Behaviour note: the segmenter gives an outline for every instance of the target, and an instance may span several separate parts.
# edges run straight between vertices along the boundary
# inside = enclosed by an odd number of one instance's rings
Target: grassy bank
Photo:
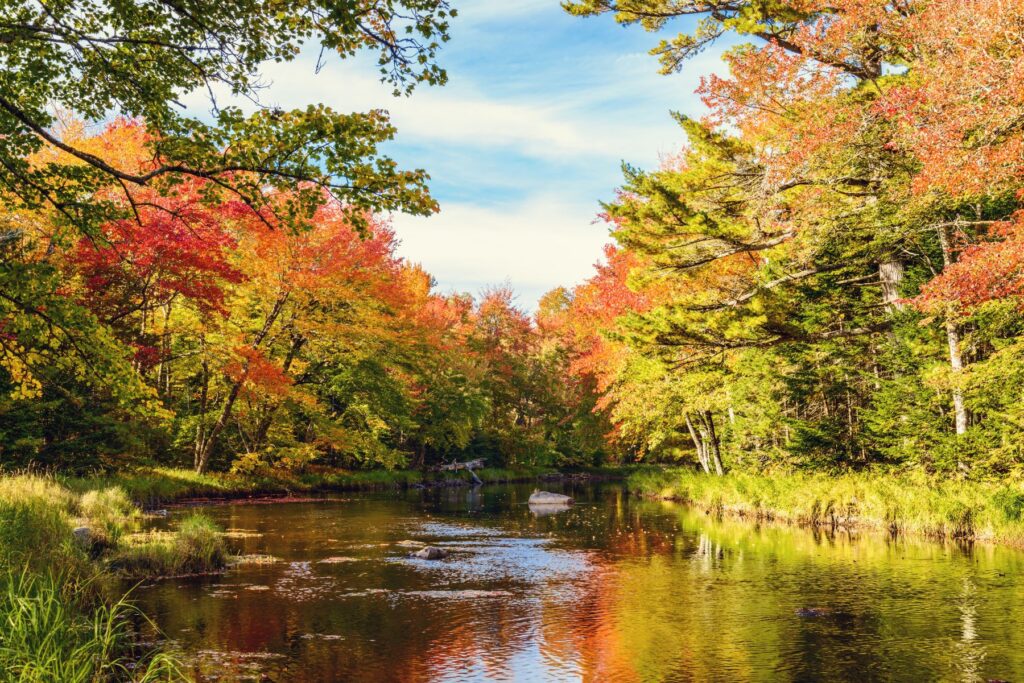
[[[143,468],[130,472],[89,477],[60,477],[60,481],[71,490],[80,493],[113,486],[123,490],[133,501],[148,508],[180,500],[210,498],[234,498],[278,494],[305,494],[334,491],[378,490],[470,481],[467,472],[424,472],[416,470],[378,470],[356,471],[329,469],[316,469],[301,473],[280,472],[273,475],[256,476],[214,472],[200,475],[190,470],[167,468]],[[484,483],[520,482],[558,474],[553,468],[485,468],[475,472]],[[608,468],[587,471],[595,475],[614,477],[625,476],[626,468]]]
[[[628,480],[628,488],[642,495],[685,502],[714,513],[724,513],[804,525],[884,529],[896,534],[915,534],[938,538],[992,541],[1024,548],[1024,487],[1019,482],[996,483],[943,480],[925,476],[877,472],[835,475],[788,473],[767,476],[736,473],[715,477],[683,469],[636,472]]]
[[[76,493],[51,478],[32,475],[7,475],[0,477],[0,670],[7,681],[64,682],[185,680],[172,658],[154,648],[140,649],[138,625],[147,622],[118,589],[117,577],[146,577],[207,571],[225,566],[226,554],[221,536],[208,520],[194,516],[181,522],[178,529],[155,538],[138,533],[143,514],[122,489],[107,487]]]

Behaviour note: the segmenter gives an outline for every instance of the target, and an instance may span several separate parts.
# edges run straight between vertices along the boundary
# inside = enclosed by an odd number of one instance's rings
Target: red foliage
[[[922,293],[910,302],[916,307],[927,312],[951,304],[969,310],[994,299],[1024,297],[1024,215],[1018,214],[1013,220],[995,225],[988,234],[991,240],[965,247],[961,253],[958,260],[922,288]]]

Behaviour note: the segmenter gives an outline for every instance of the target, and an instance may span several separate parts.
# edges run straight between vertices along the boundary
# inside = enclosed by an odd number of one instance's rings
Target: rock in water
[[[412,554],[412,556],[420,559],[433,560],[437,560],[442,559],[448,555],[448,551],[431,546],[427,546]]]
[[[535,490],[528,500],[530,506],[552,505],[561,506],[573,505],[574,500],[570,497],[565,495],[544,491]]]

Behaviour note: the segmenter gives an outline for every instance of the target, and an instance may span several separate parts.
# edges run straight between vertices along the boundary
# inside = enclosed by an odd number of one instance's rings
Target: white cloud
[[[421,87],[410,97],[392,97],[390,87],[379,82],[371,72],[352,63],[332,60],[316,74],[312,57],[304,56],[295,62],[267,65],[263,78],[271,84],[261,95],[262,104],[288,109],[305,107],[309,102],[321,102],[341,111],[363,111],[380,108],[388,109],[404,143],[425,141],[482,148],[503,148],[541,159],[603,158],[617,160],[629,149],[665,150],[678,136],[665,111],[660,111],[665,123],[656,128],[642,125],[628,130],[616,116],[601,117],[585,107],[589,100],[606,100],[615,89],[622,99],[623,86],[612,84],[584,91],[564,92],[560,95],[546,94],[534,100],[505,100],[482,93],[469,84],[452,85],[439,89]],[[207,105],[205,93],[197,92],[183,99],[194,111]],[[231,101],[251,110],[255,105],[246,101]]]
[[[520,305],[530,309],[543,293],[559,285],[570,286],[589,277],[604,245],[609,239],[606,225],[593,223],[597,205],[573,205],[549,196],[536,196],[512,206],[483,207],[465,204],[445,204],[440,214],[427,218],[396,215],[393,219],[395,228],[402,242],[400,253],[412,261],[420,263],[437,278],[440,291],[468,291],[475,293],[485,286],[511,282],[520,296]]]
[[[719,49],[707,51],[688,64],[685,72],[667,78],[656,74],[656,61],[642,51],[651,36],[623,43],[575,41],[586,22],[558,29],[557,0],[475,1],[461,8],[450,46],[459,41],[461,57],[448,64],[451,80],[445,88],[418,87],[411,97],[393,97],[389,86],[379,82],[372,58],[342,60],[329,56],[319,74],[315,72],[316,53],[305,53],[292,63],[266,65],[263,79],[271,84],[263,94],[263,103],[291,110],[318,101],[344,112],[389,109],[399,136],[389,151],[406,166],[427,168],[443,210],[432,218],[394,217],[403,256],[423,264],[437,279],[441,288],[475,292],[483,286],[508,281],[520,294],[520,304],[531,309],[542,292],[558,285],[571,285],[589,276],[608,238],[606,227],[592,224],[600,196],[608,197],[621,179],[618,168],[620,160],[651,167],[664,154],[677,152],[684,136],[667,114],[673,107],[692,115],[702,110],[693,93],[700,75],[723,70]],[[196,112],[208,106],[204,93],[194,93],[185,101]],[[535,34],[538,22],[556,34]]]

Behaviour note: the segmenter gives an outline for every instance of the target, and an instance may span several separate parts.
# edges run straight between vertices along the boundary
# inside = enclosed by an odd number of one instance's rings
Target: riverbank
[[[770,520],[797,525],[853,529],[862,528],[881,529],[897,535],[919,535],[937,539],[953,539],[965,541],[988,541],[1024,548],[1024,485],[1020,482],[976,482],[944,480],[927,476],[884,472],[848,473],[832,476],[820,474],[782,473],[770,476],[735,473],[716,478],[692,470],[672,469],[638,471],[627,478],[627,487],[641,496],[687,503],[713,514],[729,514],[756,520]]]
[[[120,579],[143,579],[223,570],[228,558],[220,530],[202,515],[191,515],[180,521],[174,530],[160,533],[141,533],[142,512],[119,487],[108,487],[76,493],[49,477],[25,474],[0,476],[0,670],[12,680],[39,681],[187,681],[175,659],[153,644],[142,645],[148,620],[129,603]]]
[[[288,496],[347,491],[401,489],[415,487],[471,485],[467,472],[425,472],[417,470],[378,470],[356,471],[332,469],[314,469],[301,473],[282,472],[274,475],[255,476],[213,472],[198,474],[191,470],[168,468],[141,468],[133,471],[86,477],[57,476],[57,480],[73,492],[83,494],[89,491],[111,487],[121,488],[135,503],[147,509],[169,504],[210,499],[242,499],[267,496]],[[578,477],[608,479],[624,479],[636,468],[612,467],[563,472],[550,468],[484,468],[475,471],[483,483],[513,483]]]

